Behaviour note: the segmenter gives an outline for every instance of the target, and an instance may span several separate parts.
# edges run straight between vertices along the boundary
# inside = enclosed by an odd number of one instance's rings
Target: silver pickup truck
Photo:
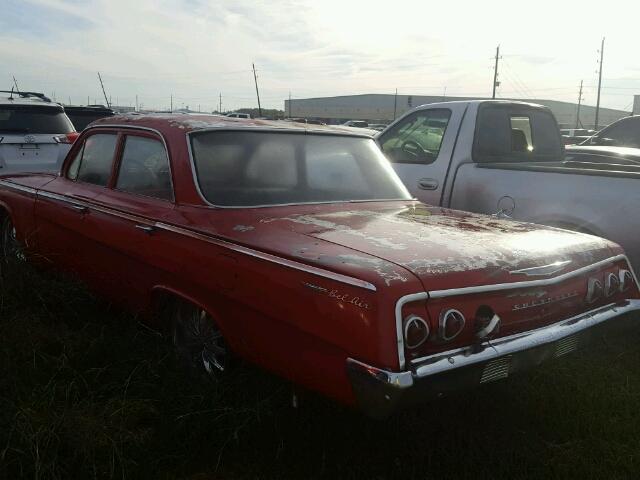
[[[605,162],[586,162],[567,159],[556,120],[548,108],[538,105],[514,101],[478,100],[430,104],[416,108],[391,124],[375,138],[412,194],[425,203],[559,227],[604,237],[623,245],[635,269],[640,269],[640,165],[617,165]]]

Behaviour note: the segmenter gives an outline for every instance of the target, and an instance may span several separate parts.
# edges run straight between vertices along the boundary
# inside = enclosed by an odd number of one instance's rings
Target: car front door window
[[[442,109],[419,111],[409,116],[391,128],[387,133],[383,134],[380,142],[382,149],[392,163],[410,163],[427,164],[432,163],[437,159],[451,114],[450,110]]]

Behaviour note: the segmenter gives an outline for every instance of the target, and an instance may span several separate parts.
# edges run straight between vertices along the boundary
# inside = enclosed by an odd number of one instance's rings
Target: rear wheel
[[[188,369],[196,373],[202,373],[212,378],[218,378],[225,372],[229,365],[229,350],[218,326],[214,320],[204,309],[185,302],[182,302],[176,305],[173,315],[173,323],[172,340],[178,356]]]

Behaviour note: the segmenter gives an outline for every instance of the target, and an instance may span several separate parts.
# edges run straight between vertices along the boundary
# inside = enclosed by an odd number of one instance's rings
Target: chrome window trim
[[[244,209],[265,208],[289,206],[319,205],[324,204],[359,203],[401,201],[415,201],[416,199],[412,197],[404,199],[397,198],[387,199],[357,200],[328,201],[308,202],[297,202],[289,203],[230,206],[222,205],[218,205],[210,202],[203,193],[200,187],[197,175],[190,136],[195,133],[225,131],[276,132],[281,133],[306,134],[310,133],[312,134],[333,135],[369,139],[375,142],[372,136],[360,135],[353,135],[349,133],[342,134],[333,132],[303,131],[290,130],[274,128],[270,129],[250,129],[246,127],[244,128],[211,128],[195,130],[190,131],[185,134],[193,182],[200,198],[207,205],[215,208],[224,209]]]
[[[625,261],[634,280],[636,286],[638,286],[638,281],[634,270],[625,254],[619,254],[614,256],[584,267],[566,273],[554,278],[490,285],[486,285],[443,290],[425,291],[406,295],[401,297],[396,301],[395,310],[397,350],[399,369],[404,369],[405,365],[404,342],[402,324],[402,309],[405,304],[416,301],[425,300],[429,298],[444,298],[449,296],[487,292],[521,288],[526,288],[551,285],[559,283],[575,276],[579,276],[585,273],[599,268],[605,265],[616,262],[621,260]]]
[[[309,265],[270,254],[201,233],[182,227],[161,222],[120,211],[96,204],[78,200],[50,192],[40,191],[36,195],[70,204],[89,208],[101,213],[118,217],[139,224],[151,226],[157,229],[175,233],[203,241],[240,253],[283,266],[346,284],[372,291],[377,291],[375,285],[363,280]]]

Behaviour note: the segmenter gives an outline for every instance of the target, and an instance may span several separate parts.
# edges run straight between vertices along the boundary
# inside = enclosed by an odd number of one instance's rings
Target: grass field
[[[612,336],[588,352],[578,353],[533,372],[407,412],[384,422],[376,422],[310,393],[304,396],[298,409],[290,408],[291,385],[250,366],[241,366],[234,377],[218,384],[184,375],[165,340],[130,316],[108,307],[72,283],[24,268],[4,271],[0,288],[0,478],[70,479],[101,478],[275,479],[322,478],[366,479],[411,478],[581,478],[636,478],[640,477],[640,331],[624,336]]]

